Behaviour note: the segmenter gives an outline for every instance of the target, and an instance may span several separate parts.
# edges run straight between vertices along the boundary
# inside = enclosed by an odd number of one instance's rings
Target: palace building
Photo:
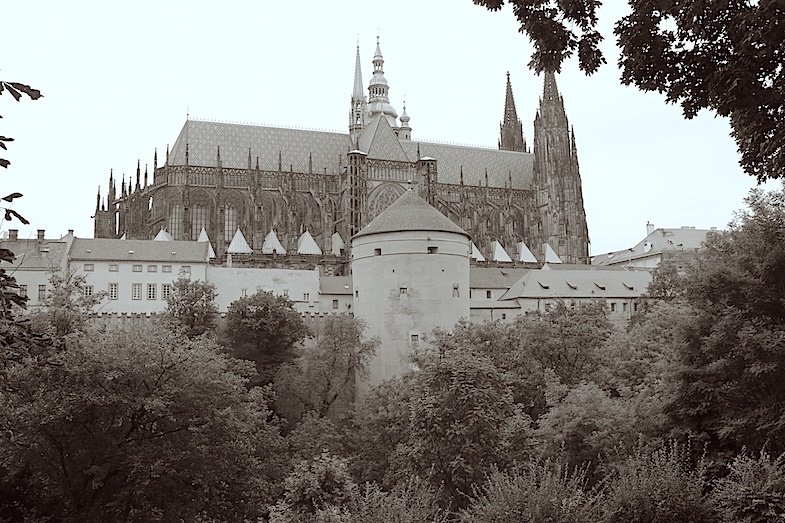
[[[136,176],[119,180],[110,174],[107,196],[97,200],[94,235],[99,238],[153,239],[164,229],[174,240],[195,240],[207,237],[218,260],[231,253],[232,240],[241,237],[245,256],[296,254],[305,234],[312,251],[347,260],[351,239],[409,188],[471,236],[473,259],[494,259],[497,251],[506,249],[517,261],[546,262],[546,252],[564,262],[584,264],[589,262],[589,242],[575,142],[553,72],[546,72],[530,148],[524,137],[508,73],[498,149],[465,146],[417,140],[404,105],[401,115],[391,106],[382,53],[377,40],[370,83],[364,88],[358,46],[347,133],[340,133],[187,119],[180,133],[161,164],[156,152],[151,173],[137,165]]]

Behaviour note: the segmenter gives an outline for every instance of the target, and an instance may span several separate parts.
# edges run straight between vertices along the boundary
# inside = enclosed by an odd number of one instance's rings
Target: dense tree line
[[[354,397],[354,382],[363,376],[379,342],[365,337],[362,323],[346,315],[334,315],[317,335],[308,331],[288,299],[261,292],[232,304],[224,329],[215,319],[214,289],[201,282],[180,281],[163,319],[117,329],[91,322],[85,313],[92,304],[81,297],[79,279],[58,275],[47,306],[40,312],[3,319],[0,377],[0,521],[64,522],[117,521],[429,522],[497,522],[542,521],[579,523],[775,521],[785,516],[785,428],[781,412],[785,379],[785,192],[754,192],[727,231],[711,233],[693,264],[680,273],[666,266],[658,270],[641,311],[625,329],[614,328],[607,320],[604,304],[562,305],[509,322],[463,323],[432,335],[433,342],[413,355],[413,371]]]

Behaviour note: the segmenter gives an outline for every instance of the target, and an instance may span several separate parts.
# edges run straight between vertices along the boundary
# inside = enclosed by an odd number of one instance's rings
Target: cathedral
[[[527,147],[508,75],[498,149],[416,141],[404,104],[400,116],[390,103],[382,53],[377,39],[369,85],[364,89],[359,46],[357,50],[347,134],[187,119],[179,135],[160,166],[156,151],[151,176],[137,165],[136,176],[118,182],[111,173],[106,199],[99,192],[94,218],[95,238],[152,239],[164,230],[174,240],[197,240],[206,234],[217,257],[225,256],[238,230],[255,254],[268,254],[271,236],[282,251],[298,252],[298,241],[308,235],[323,253],[346,258],[350,239],[409,188],[471,235],[474,259],[492,258],[500,245],[518,261],[541,261],[552,250],[565,263],[588,263],[589,241],[574,134],[570,128],[553,72],[545,72],[543,90],[536,116],[531,147]]]

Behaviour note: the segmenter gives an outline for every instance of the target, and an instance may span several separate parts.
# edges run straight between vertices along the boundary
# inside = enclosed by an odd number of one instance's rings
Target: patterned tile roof
[[[169,153],[169,165],[184,165],[186,147],[188,143],[189,164],[195,166],[216,166],[219,146],[222,166],[229,168],[248,168],[249,148],[253,167],[258,156],[260,168],[264,170],[278,170],[280,154],[282,171],[309,172],[309,161],[313,173],[326,172],[334,175],[346,161],[346,153],[350,150],[351,142],[348,134],[334,132],[193,120],[187,120]],[[401,141],[391,142],[388,135],[395,137],[388,125],[379,124],[381,119],[375,119],[365,130],[359,144],[360,149],[374,158],[402,161],[417,161],[418,149],[420,156],[437,159],[438,181],[442,183],[459,184],[462,170],[466,186],[485,185],[486,170],[490,187],[503,188],[509,186],[510,175],[514,189],[529,189],[532,181],[533,154],[486,148],[429,142]],[[382,127],[388,127],[386,134],[382,132]]]
[[[348,134],[320,131],[193,120],[187,120],[170,152],[169,165],[185,165],[186,142],[189,150],[189,164],[196,166],[217,166],[217,149],[220,145],[221,163],[224,168],[248,168],[249,147],[253,166],[258,155],[260,168],[264,170],[278,170],[280,152],[282,170],[288,171],[291,167],[296,172],[308,172],[310,159],[313,173],[327,172],[334,174],[348,151],[350,143]]]
[[[512,178],[512,188],[517,189],[531,189],[533,173],[533,154],[476,147],[424,142],[413,142],[401,141],[409,156],[415,158],[419,147],[420,157],[426,156],[437,159],[438,183],[459,184],[461,171],[463,172],[464,184],[468,186],[485,185],[485,174],[487,169],[489,187],[503,188],[509,186],[510,174]]]
[[[355,235],[352,239],[371,234],[405,231],[431,231],[457,233],[470,237],[463,229],[450,220],[413,191],[409,190],[402,195],[368,224],[365,228]]]
[[[102,261],[160,261],[206,263],[209,243],[205,242],[179,241],[132,240],[112,239],[84,239],[78,238],[73,241],[69,255],[71,260],[87,261],[91,260]]]

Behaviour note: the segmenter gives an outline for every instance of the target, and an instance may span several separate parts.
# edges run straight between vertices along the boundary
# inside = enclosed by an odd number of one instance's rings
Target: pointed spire
[[[356,51],[356,58],[353,89],[352,98],[364,98],[364,91],[362,79],[361,63],[360,52],[359,39],[358,41]]]
[[[186,143],[185,154],[185,165],[188,166],[189,164],[189,143]]]
[[[221,159],[220,150],[220,146],[217,146],[216,166],[219,168],[222,166]]]
[[[153,176],[155,173],[156,168],[157,170],[158,161],[157,152],[157,148],[158,147],[154,148],[154,153],[153,166],[152,171],[153,169]]]
[[[141,189],[141,176],[140,161],[139,159],[137,163],[136,176],[136,181],[135,190],[138,191]]]
[[[146,163],[144,174],[144,187],[146,188],[148,185],[148,167]]]
[[[107,197],[108,199],[108,205],[114,202],[116,198],[116,194],[115,181],[113,177],[113,171],[114,170],[110,169],[109,188],[109,192]]]
[[[250,171],[252,168],[252,160],[251,149],[249,146],[248,151],[248,170]]]
[[[98,187],[97,195],[96,208],[96,212],[98,212],[100,210],[101,204],[100,185]]]
[[[165,162],[165,166],[168,166],[169,162],[169,144],[167,144],[166,151]]]
[[[124,197],[127,195],[126,191],[125,176],[124,173],[122,177],[121,188],[121,196]]]
[[[511,84],[509,71],[508,71],[503,119],[500,125],[500,130],[499,149],[522,152],[526,152],[526,143],[523,135],[522,124],[517,114]]]
[[[544,71],[543,92],[537,116],[535,120],[536,124],[540,125],[544,124],[549,127],[555,127],[555,126],[567,128],[568,124],[562,96],[559,94],[554,71]]]

